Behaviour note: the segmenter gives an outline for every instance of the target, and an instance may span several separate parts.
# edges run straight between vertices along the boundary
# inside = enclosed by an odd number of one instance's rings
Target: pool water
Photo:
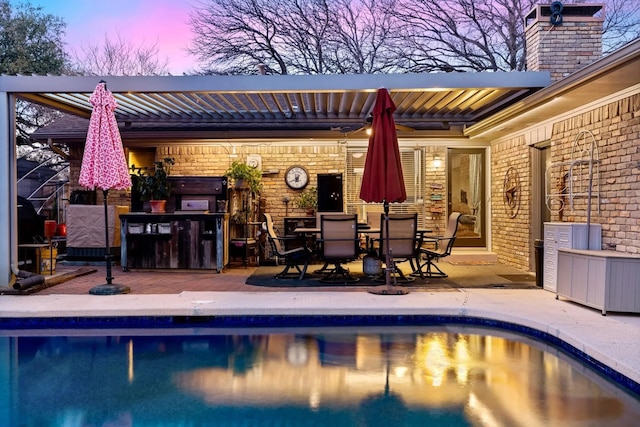
[[[47,332],[47,336],[25,333],[0,337],[1,388],[0,397],[0,425],[5,426],[345,426],[635,426],[640,418],[640,400],[552,347],[514,333],[461,326],[424,327],[328,328],[252,330],[221,330],[201,328],[190,330],[109,330]]]

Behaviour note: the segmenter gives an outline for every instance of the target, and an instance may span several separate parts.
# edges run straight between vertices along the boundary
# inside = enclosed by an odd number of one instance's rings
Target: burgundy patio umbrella
[[[368,289],[371,293],[387,295],[394,294],[408,294],[407,288],[395,285],[395,275],[391,275],[395,268],[389,244],[389,203],[406,201],[406,193],[402,171],[400,154],[393,114],[396,108],[386,88],[382,88],[378,90],[373,112],[372,132],[369,138],[368,148],[360,193],[360,198],[366,202],[372,202],[383,203],[385,219],[386,252],[385,285]]]
[[[106,272],[106,283],[92,288],[89,293],[97,295],[108,295],[126,293],[130,292],[130,288],[122,285],[112,284],[113,278],[111,272],[112,256],[110,252],[108,224],[108,189],[126,189],[131,187],[131,180],[114,111],[118,106],[112,93],[108,90],[104,81],[100,81],[89,99],[93,107],[90,120],[83,156],[79,180],[79,184],[90,189],[99,188],[103,190],[106,245],[105,250]]]

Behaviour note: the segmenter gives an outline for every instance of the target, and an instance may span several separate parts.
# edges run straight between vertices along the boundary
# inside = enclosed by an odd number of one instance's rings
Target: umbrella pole
[[[113,279],[112,274],[112,260],[113,256],[110,252],[109,239],[108,216],[108,189],[104,189],[103,192],[104,210],[105,230],[105,251],[106,273],[106,284],[96,286],[90,289],[90,294],[97,295],[111,295],[128,293],[130,292],[130,288],[126,286],[112,283]]]
[[[392,284],[392,275],[395,271],[395,264],[393,260],[392,253],[390,246],[389,225],[389,202],[386,200],[383,201],[384,210],[385,244],[385,285],[378,286],[368,289],[369,294],[370,293],[381,295],[404,295],[410,293],[404,286],[396,286],[396,278],[394,274]]]

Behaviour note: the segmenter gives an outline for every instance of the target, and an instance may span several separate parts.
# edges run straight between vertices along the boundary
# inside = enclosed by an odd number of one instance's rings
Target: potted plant
[[[155,161],[152,168],[144,167],[138,168],[132,165],[132,168],[136,177],[135,182],[136,189],[142,201],[149,201],[151,205],[151,211],[154,213],[164,213],[166,202],[170,195],[171,187],[168,178],[171,166],[175,164],[175,159],[171,157],[167,157],[160,161]]]
[[[236,188],[249,187],[254,193],[259,193],[261,189],[261,184],[262,174],[260,170],[249,165],[245,162],[238,160],[234,160],[229,168],[225,173],[225,176],[232,180]]]
[[[312,215],[314,214],[317,207],[317,187],[309,187],[301,192],[294,200],[295,205],[299,208],[307,210],[307,214]]]

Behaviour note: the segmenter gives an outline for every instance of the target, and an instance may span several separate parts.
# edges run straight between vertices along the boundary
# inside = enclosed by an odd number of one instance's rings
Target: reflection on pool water
[[[640,401],[550,346],[510,333],[462,326],[458,327],[397,327],[368,329],[324,328],[259,331],[200,329],[186,336],[184,330],[129,330],[93,331],[93,337],[80,330],[65,336],[0,336],[0,358],[2,365],[0,425],[5,426],[309,426],[531,426],[635,425],[640,417]]]

